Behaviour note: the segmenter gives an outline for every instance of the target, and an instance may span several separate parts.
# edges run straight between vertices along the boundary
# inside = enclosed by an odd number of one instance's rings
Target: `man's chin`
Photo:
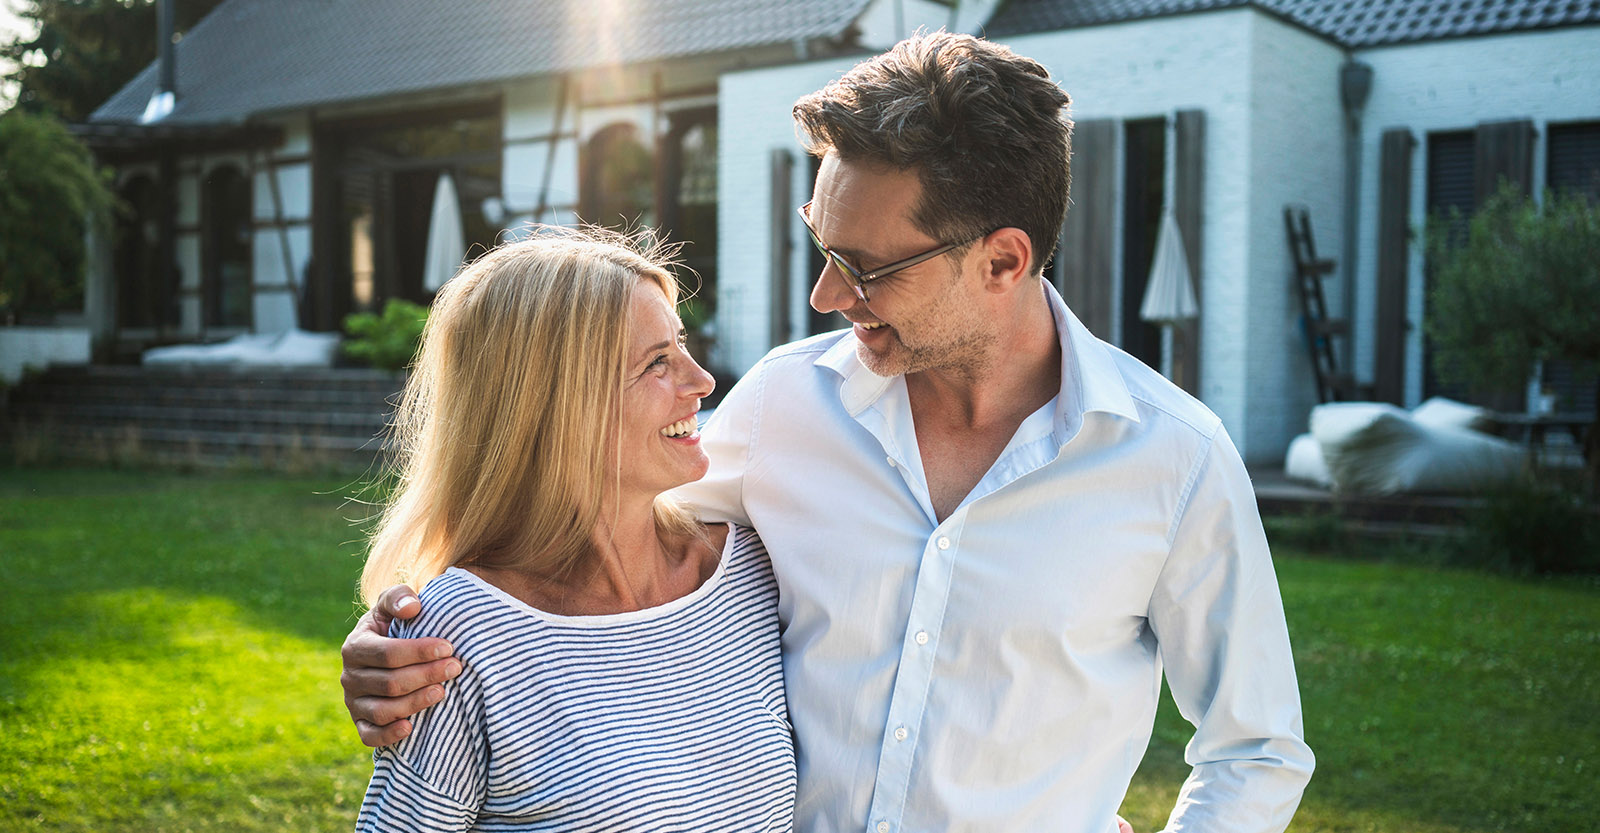
[[[874,351],[864,344],[858,343],[858,358],[867,369],[876,375],[883,377],[892,377],[905,374],[909,369],[908,363],[903,350],[892,347],[884,352]]]

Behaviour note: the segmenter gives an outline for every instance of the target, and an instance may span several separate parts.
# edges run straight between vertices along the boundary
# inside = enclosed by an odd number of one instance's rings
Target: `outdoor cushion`
[[[1378,403],[1333,403],[1317,406],[1311,413],[1311,432],[1317,441],[1337,492],[1384,494],[1419,492],[1459,493],[1481,491],[1511,479],[1520,472],[1525,460],[1525,451],[1514,443],[1454,425],[1431,425],[1394,406]],[[1436,407],[1434,417],[1444,417],[1445,409]]]

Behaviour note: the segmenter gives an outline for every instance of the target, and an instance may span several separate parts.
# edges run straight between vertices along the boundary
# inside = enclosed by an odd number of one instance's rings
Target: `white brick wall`
[[[1483,121],[1531,117],[1540,133],[1534,144],[1535,186],[1543,187],[1546,125],[1553,122],[1600,120],[1600,27],[1583,27],[1461,39],[1436,43],[1362,50],[1354,57],[1374,67],[1373,93],[1363,121],[1363,153],[1359,232],[1357,368],[1371,380],[1375,345],[1378,185],[1381,133],[1388,128],[1408,127],[1418,143],[1412,159],[1411,227],[1420,230],[1426,214],[1427,133],[1471,129]],[[1408,279],[1408,317],[1413,326],[1408,334],[1405,376],[1406,403],[1415,405],[1422,397],[1422,326],[1425,308],[1421,251],[1413,244]]]
[[[1284,205],[1297,202],[1309,207],[1318,257],[1339,259],[1342,244],[1345,137],[1338,85],[1343,51],[1325,40],[1260,14],[1252,24],[1249,199],[1244,241],[1248,252],[1245,279],[1225,282],[1246,289],[1239,318],[1245,321],[1243,377],[1237,381],[1243,391],[1243,448],[1247,461],[1280,461],[1294,436],[1307,430],[1309,411],[1316,403],[1314,377],[1300,324],[1301,310],[1283,218]],[[1340,315],[1339,272],[1323,279],[1330,315]],[[1229,414],[1229,433],[1237,430],[1239,415]]]

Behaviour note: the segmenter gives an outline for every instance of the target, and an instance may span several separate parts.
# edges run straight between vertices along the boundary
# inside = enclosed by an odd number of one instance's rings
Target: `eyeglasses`
[[[823,243],[810,223],[809,208],[812,202],[808,202],[797,209],[816,248],[849,279],[847,283],[862,302],[870,301],[866,284],[919,264],[980,239],[986,235],[981,235],[960,243],[944,244],[911,257],[894,262],[873,270],[863,272],[850,263],[841,255],[835,252]]]

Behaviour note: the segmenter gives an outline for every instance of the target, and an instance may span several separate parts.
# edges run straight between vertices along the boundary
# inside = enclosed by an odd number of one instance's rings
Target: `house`
[[[87,316],[101,357],[130,356],[153,344],[213,340],[251,331],[336,330],[349,312],[379,309],[390,297],[425,302],[432,293],[423,266],[436,188],[447,177],[456,194],[466,247],[492,246],[501,230],[529,221],[652,225],[692,243],[684,255],[706,284],[705,299],[716,298],[717,80],[727,71],[853,48],[864,0],[829,0],[800,4],[769,0],[599,0],[476,0],[467,4],[407,0],[229,0],[194,27],[172,51],[173,64],[154,63],[96,110],[76,131],[117,174],[117,191],[134,210],[98,248],[100,265],[90,277]]]
[[[1050,278],[1094,331],[1170,375],[1220,414],[1248,461],[1278,460],[1320,395],[1311,370],[1283,209],[1305,206],[1319,256],[1336,264],[1323,283],[1332,315],[1349,323],[1336,342],[1338,363],[1375,397],[1410,405],[1436,391],[1422,331],[1427,279],[1412,233],[1433,210],[1471,206],[1498,181],[1600,190],[1600,3],[1533,0],[979,0],[595,0],[490,0],[445,4],[414,0],[228,0],[177,44],[173,82],[163,85],[159,61],[103,105],[79,131],[118,172],[118,189],[137,210],[100,249],[87,303],[99,355],[130,354],[151,344],[288,328],[335,330],[344,315],[395,298],[427,299],[423,263],[431,203],[444,173],[457,191],[467,243],[486,245],[521,221],[643,221],[693,243],[685,254],[701,277],[712,363],[730,375],[744,371],[774,345],[837,325],[809,311],[805,296],[820,265],[793,210],[807,198],[815,165],[797,147],[790,104],[920,25],[982,33],[1044,63],[1075,100],[1074,198]],[[1162,330],[1138,316],[1162,212],[1175,216],[1199,300],[1197,320]]]

